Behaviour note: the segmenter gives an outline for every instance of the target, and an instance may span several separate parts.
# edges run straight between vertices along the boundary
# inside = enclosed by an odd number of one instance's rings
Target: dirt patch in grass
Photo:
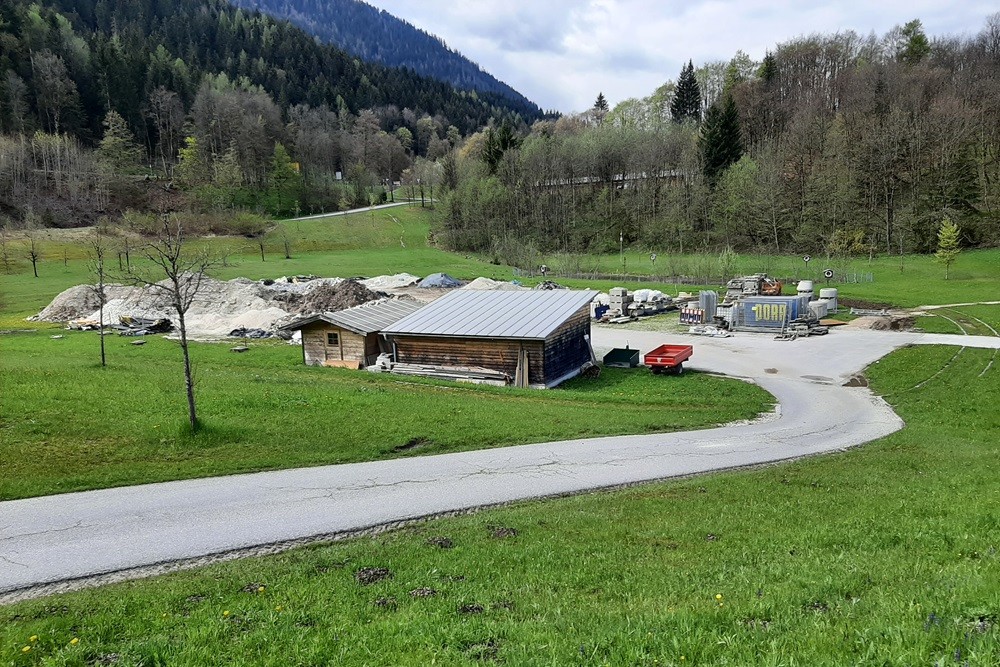
[[[823,613],[827,613],[829,610],[829,605],[825,602],[819,600],[808,603],[802,607],[807,612]]]
[[[410,591],[409,594],[411,597],[418,598],[422,598],[433,597],[437,595],[437,591],[435,589],[427,587],[422,587]]]
[[[382,597],[377,599],[373,602],[374,606],[384,609],[393,610],[397,608],[398,604],[395,598],[389,597]]]
[[[465,644],[461,647],[464,654],[470,659],[480,661],[494,661],[498,658],[500,645],[499,641],[493,638],[487,639]]]
[[[391,452],[396,453],[400,453],[412,451],[428,445],[433,442],[430,439],[422,436],[412,438],[405,443],[397,446],[391,449]]]
[[[517,537],[518,533],[517,529],[511,527],[491,526],[486,526],[491,538],[496,539],[503,539]]]
[[[482,605],[475,603],[469,603],[458,606],[458,613],[464,615],[474,615],[483,613],[485,609]]]
[[[388,568],[382,567],[365,567],[356,571],[354,575],[357,582],[362,585],[370,585],[386,579],[392,579],[394,575]]]
[[[437,547],[443,549],[450,549],[454,547],[454,542],[450,538],[443,536],[435,536],[427,539],[426,542],[428,545]]]

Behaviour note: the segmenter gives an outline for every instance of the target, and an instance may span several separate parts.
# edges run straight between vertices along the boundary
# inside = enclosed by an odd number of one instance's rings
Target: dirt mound
[[[885,331],[885,330],[898,331],[908,330],[913,327],[915,321],[913,316],[906,314],[890,314],[886,315],[881,315],[863,316],[849,322],[848,326],[854,328]]]
[[[321,312],[335,312],[367,303],[387,296],[387,294],[370,290],[356,280],[350,279],[331,285],[327,284],[319,286],[309,291],[299,303],[295,304],[290,312],[301,314]]]
[[[95,287],[88,285],[79,285],[70,288],[57,295],[49,305],[38,314],[29,319],[33,321],[59,322],[88,317],[100,307]],[[132,292],[135,288],[114,284],[104,286],[107,300],[123,298]]]

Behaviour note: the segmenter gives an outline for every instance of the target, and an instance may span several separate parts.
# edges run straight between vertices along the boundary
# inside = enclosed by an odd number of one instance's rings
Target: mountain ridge
[[[420,75],[447,82],[458,89],[497,94],[511,101],[513,107],[526,117],[542,116],[541,108],[522,94],[449,46],[442,38],[419,28],[385,10],[373,6],[361,0],[229,0],[236,6],[265,13],[275,18],[287,20],[309,33],[362,59],[392,67],[405,67]]]

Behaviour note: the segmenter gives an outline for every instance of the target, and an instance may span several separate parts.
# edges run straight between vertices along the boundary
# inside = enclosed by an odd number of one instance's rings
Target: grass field
[[[380,537],[294,551],[0,608],[0,662],[15,665],[169,664],[340,665],[995,665],[1000,663],[1000,523],[996,510],[1000,372],[981,373],[991,357],[989,351],[921,347],[899,350],[868,370],[873,388],[887,398],[908,424],[903,431],[855,450],[746,472],[724,473],[554,501],[530,502],[459,518],[433,521]],[[361,568],[386,568],[392,576],[366,586],[357,581]],[[920,385],[948,362],[949,370]]]
[[[109,367],[100,368],[96,332],[66,332],[62,339],[52,339],[47,331],[2,336],[0,364],[0,435],[0,500],[77,490],[230,473],[440,453],[586,436],[682,430],[749,418],[769,409],[774,399],[755,385],[696,373],[675,377],[653,377],[649,372],[606,369],[597,380],[579,378],[551,391],[481,387],[302,365],[300,347],[276,342],[253,342],[248,353],[235,355],[223,344],[193,344],[200,416],[205,428],[193,437],[187,434],[181,355],[176,343],[152,336],[141,348],[118,336],[107,337]],[[627,410],[629,420],[608,420],[607,409]]]
[[[871,262],[866,258],[836,259],[814,258],[807,265],[800,256],[782,255],[737,254],[728,275],[743,275],[764,272],[777,277],[814,280],[818,288],[826,285],[823,275],[824,268],[834,269],[836,276],[854,276],[863,278],[865,274],[872,274],[872,282],[842,283],[837,277],[829,286],[837,287],[843,297],[913,308],[918,305],[1000,300],[1000,249],[963,251],[952,268],[949,280],[944,280],[944,268],[929,255],[898,256],[877,256]],[[674,256],[659,254],[655,264],[651,264],[648,253],[625,252],[627,272],[632,276],[681,274],[718,276],[714,288],[724,283],[718,255],[682,255]],[[620,272],[622,264],[618,254],[580,259],[586,270],[612,274]],[[553,266],[567,266],[568,259],[556,256],[546,260]],[[786,291],[794,290],[795,285],[787,285]]]
[[[480,276],[506,280],[514,278],[513,270],[470,254],[444,252],[428,242],[437,212],[411,205],[315,220],[279,223],[266,238],[266,261],[261,262],[256,244],[247,238],[215,237],[198,242],[229,258],[213,275],[220,278],[246,277],[261,278],[300,274],[349,277],[408,272],[421,276],[443,270],[466,280]],[[822,287],[822,270],[828,265],[840,273],[872,274],[875,281],[852,284],[833,283],[844,297],[908,307],[931,304],[1000,300],[1000,250],[964,251],[952,268],[950,280],[944,281],[942,267],[929,256],[905,256],[901,272],[899,257],[829,261],[817,257],[807,267],[798,256],[737,255],[733,268],[734,275],[764,271],[773,275],[812,278]],[[14,274],[0,274],[0,328],[25,328],[24,318],[38,312],[59,292],[71,286],[94,281],[89,265],[84,233],[80,230],[55,230],[39,241],[42,254],[38,279],[32,278],[22,241],[12,239],[6,243]],[[627,252],[628,280],[600,280],[558,279],[564,285],[605,290],[615,286],[660,288],[669,293],[695,290],[699,287],[649,282],[650,273],[689,272],[719,274],[718,283],[703,287],[716,288],[723,283],[717,255],[660,255],[654,266],[647,253]],[[582,262],[582,268],[613,274],[622,269],[618,254],[569,259],[557,256],[543,259],[556,267]],[[284,259],[284,238],[288,238],[293,259]],[[538,278],[524,280],[534,285]]]

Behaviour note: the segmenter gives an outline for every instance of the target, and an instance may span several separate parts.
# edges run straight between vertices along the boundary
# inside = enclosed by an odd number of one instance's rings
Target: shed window
[[[327,332],[327,344],[331,346],[339,346],[340,341],[339,340],[339,332]]]

